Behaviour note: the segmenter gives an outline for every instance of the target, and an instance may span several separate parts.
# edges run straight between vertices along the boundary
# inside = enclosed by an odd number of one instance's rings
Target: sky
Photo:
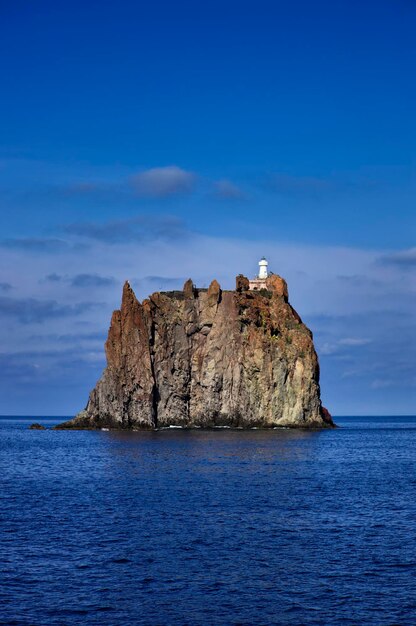
[[[416,208],[416,84],[413,76],[416,63],[416,3],[412,0],[334,0],[169,2],[47,1],[1,0],[0,11],[0,413],[19,415],[73,415],[83,408],[105,365],[104,344],[112,311],[119,307],[123,282],[128,278],[140,300],[160,289],[179,289],[189,276],[201,287],[216,278],[223,288],[233,288],[236,274],[255,275],[259,258],[266,255],[270,269],[288,280],[290,301],[313,332],[320,362],[322,401],[334,415],[416,414]]]

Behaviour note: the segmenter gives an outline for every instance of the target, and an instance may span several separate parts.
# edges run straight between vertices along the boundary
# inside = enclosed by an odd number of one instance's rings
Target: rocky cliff
[[[242,427],[323,427],[334,426],[329,413],[320,404],[319,367],[311,333],[289,303],[286,282],[276,274],[267,278],[267,290],[249,291],[247,278],[238,275],[235,291],[223,291],[215,279],[207,290],[195,288],[190,279],[185,283],[183,291],[155,293],[140,304],[128,282],[124,285],[121,309],[113,313],[106,346],[107,367],[89,398],[86,408],[73,419],[58,428],[88,428],[149,429],[168,426],[201,427],[225,426]]]

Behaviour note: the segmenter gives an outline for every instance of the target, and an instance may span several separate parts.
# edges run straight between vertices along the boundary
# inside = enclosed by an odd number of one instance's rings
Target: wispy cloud
[[[244,194],[242,190],[235,184],[229,180],[223,179],[214,182],[213,186],[214,190],[214,195],[219,198],[224,199],[240,199],[244,198]]]
[[[306,175],[275,171],[265,175],[262,186],[268,190],[286,196],[316,199],[325,196],[365,194],[388,188],[394,181],[395,172],[390,170],[386,171],[381,168],[360,168],[356,170],[328,172],[322,175],[305,174]]]
[[[64,231],[68,234],[112,244],[118,243],[151,241],[156,239],[167,240],[176,240],[183,237],[189,232],[183,222],[179,219],[175,217],[165,216],[161,217],[143,216],[139,216],[134,218],[103,223],[94,222],[76,223],[64,227]]]
[[[105,276],[101,276],[97,274],[78,274],[70,278],[70,282],[73,287],[87,288],[96,287],[106,287],[111,286],[117,284],[117,281],[112,277]]]
[[[115,278],[108,276],[102,276],[98,274],[91,274],[85,273],[81,274],[77,274],[73,276],[63,275],[53,273],[46,276],[44,280],[53,283],[65,282],[74,287],[86,288],[103,287],[108,287],[117,284]]]
[[[385,378],[377,378],[371,382],[371,388],[376,390],[380,390],[392,387],[396,385],[397,383],[398,382],[393,379]]]
[[[43,280],[53,283],[57,283],[62,281],[63,279],[64,278],[60,275],[55,273],[50,273],[52,274],[49,274],[42,280],[38,282],[43,282]]]
[[[341,275],[337,276],[337,280],[341,283],[343,283],[347,289],[351,289],[364,288],[364,289],[373,288],[384,287],[383,281],[377,278],[371,277],[367,275],[357,274],[352,275]]]
[[[164,197],[184,193],[188,193],[192,190],[196,177],[194,173],[185,170],[175,165],[152,168],[138,173],[130,177],[130,183],[136,194],[141,196],[160,197]]]
[[[0,282],[0,291],[7,292],[11,290],[12,289],[12,285],[10,283],[6,282]]]
[[[347,354],[347,350],[344,348],[360,348],[358,347],[366,346],[371,343],[371,339],[366,338],[350,337],[345,338],[341,338],[335,341],[329,342],[325,342],[320,345],[320,353],[324,355],[338,355]]]
[[[344,346],[352,346],[350,347],[359,346],[363,346],[367,345],[372,342],[371,341],[371,340],[367,338],[347,337],[348,338],[343,338],[339,340],[339,345]]]
[[[67,391],[67,387],[71,388],[77,378],[84,377],[92,371],[91,383],[96,368],[104,365],[102,351],[81,352],[77,349],[72,349],[66,345],[64,349],[28,351],[19,353],[8,352],[0,353],[0,369],[2,373],[1,386],[12,385],[14,389],[18,388],[21,394],[28,390],[31,395],[41,386],[42,391],[53,383],[58,383],[60,392]],[[62,377],[67,378],[67,383],[62,385]],[[49,391],[53,393],[53,387]]]
[[[68,249],[70,246],[67,241],[56,238],[38,237],[40,238],[13,238],[0,240],[0,247],[12,249],[36,252],[59,252]]]
[[[416,247],[389,254],[384,255],[380,257],[380,261],[384,264],[391,265],[405,269],[416,268]]]
[[[99,305],[95,302],[80,302],[73,305],[65,305],[53,300],[42,300],[34,298],[26,298],[20,299],[14,298],[0,297],[0,316],[7,316],[15,318],[24,324],[29,324],[33,322],[40,323],[50,319],[66,317],[70,317],[84,313]]]
[[[149,275],[142,278],[133,278],[131,282],[134,288],[143,289],[144,284],[149,291],[155,291],[153,290],[163,291],[175,289],[182,289],[184,283],[187,278],[181,277],[174,277],[153,275]]]
[[[239,239],[193,233],[178,219],[169,217],[157,218],[143,216],[111,222],[72,224],[64,229],[68,247],[62,254],[51,256],[46,249],[33,256],[30,249],[22,249],[17,256],[12,248],[0,248],[1,281],[13,286],[13,291],[0,293],[0,338],[3,352],[47,352],[77,346],[73,360],[86,375],[79,375],[79,390],[70,402],[74,410],[80,407],[100,372],[104,352],[101,344],[108,327],[111,311],[119,306],[121,289],[117,287],[126,278],[132,280],[138,297],[142,300],[155,290],[180,289],[188,275],[200,286],[208,285],[216,277],[224,289],[233,289],[235,275],[241,272],[250,276],[256,271],[258,258],[265,253],[271,269],[288,279],[291,302],[313,331],[321,364],[323,398],[333,411],[361,409],[357,405],[367,398],[367,407],[374,406],[375,398],[388,410],[404,410],[409,397],[399,391],[409,388],[415,378],[414,356],[415,350],[415,292],[412,274],[403,272],[400,265],[392,264],[388,268],[376,261],[385,253],[381,251],[340,247],[307,246],[300,243],[289,244],[272,240]],[[372,386],[373,381],[393,379],[395,383],[385,388]],[[80,240],[89,240],[85,251],[80,255],[75,246]],[[72,367],[70,359],[62,363],[61,377]],[[85,295],[87,290],[96,288],[99,298]],[[97,344],[85,337],[90,333],[98,333]],[[73,367],[70,376],[72,382],[78,374]],[[26,364],[35,362],[28,357]]]
[[[94,343],[98,342],[103,345],[106,338],[105,332],[89,332],[87,333],[52,333],[34,334],[29,336],[29,340],[35,342],[39,341],[43,343],[47,342],[60,343],[78,344],[91,342]]]

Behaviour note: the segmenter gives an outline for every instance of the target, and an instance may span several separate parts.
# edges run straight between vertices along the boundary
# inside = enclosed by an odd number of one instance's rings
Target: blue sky
[[[157,289],[179,288],[190,275],[201,286],[216,277],[224,287],[232,287],[236,273],[255,274],[259,256],[267,255],[272,270],[288,278],[291,301],[314,333],[321,365],[323,401],[334,414],[415,413],[416,396],[415,340],[416,126],[415,117],[416,5],[409,0],[370,2],[341,1],[245,2],[57,2],[16,0],[0,3],[0,57],[2,96],[0,103],[0,412],[18,414],[72,414],[82,408],[104,365],[103,346],[112,310],[118,306],[123,279],[130,279],[140,299]]]

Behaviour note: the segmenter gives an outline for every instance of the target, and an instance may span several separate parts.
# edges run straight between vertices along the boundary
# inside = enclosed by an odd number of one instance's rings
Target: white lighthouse
[[[269,275],[268,270],[268,261],[263,256],[259,262],[259,271],[256,277],[249,280],[249,289],[254,291],[263,289],[267,289],[267,279]]]
[[[262,280],[265,280],[268,276],[268,269],[267,271],[268,265],[268,261],[263,256],[259,262],[259,271],[258,278]]]

